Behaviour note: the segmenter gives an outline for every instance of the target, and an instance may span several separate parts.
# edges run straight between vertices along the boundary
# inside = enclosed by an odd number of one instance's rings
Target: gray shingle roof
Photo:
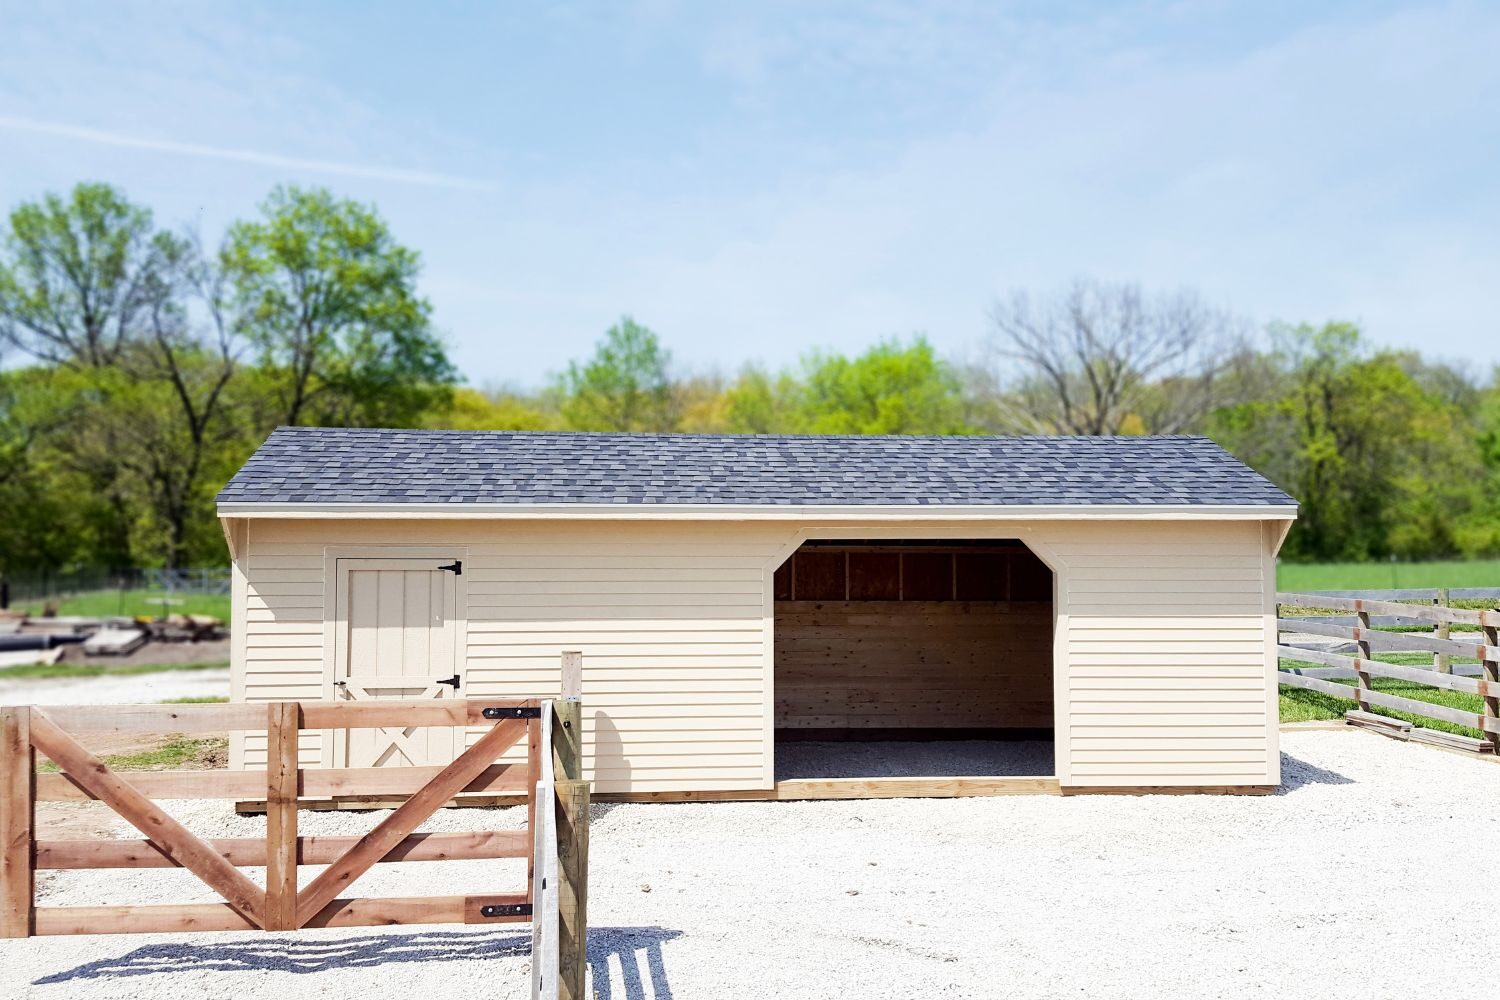
[[[1292,498],[1204,437],[979,437],[767,436],[427,431],[298,427],[277,429],[217,496],[220,503],[851,505],[1291,505]]]

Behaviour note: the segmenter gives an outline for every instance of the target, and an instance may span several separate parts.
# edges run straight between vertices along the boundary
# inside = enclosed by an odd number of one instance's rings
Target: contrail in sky
[[[0,115],[0,128],[51,135],[92,143],[294,170],[315,172],[381,181],[463,190],[490,190],[491,186],[473,179],[431,172],[296,158],[250,150],[138,137],[102,130]]]

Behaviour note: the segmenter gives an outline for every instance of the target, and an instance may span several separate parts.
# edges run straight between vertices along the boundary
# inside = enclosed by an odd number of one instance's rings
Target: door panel
[[[402,699],[414,700],[462,697],[462,688],[441,682],[462,674],[457,655],[457,588],[454,574],[437,568],[442,559],[339,559],[339,637],[344,641],[336,643],[336,697],[342,700]],[[352,767],[441,765],[450,762],[461,748],[455,741],[462,735],[447,727],[389,727],[382,729],[351,729],[336,745],[335,765]]]

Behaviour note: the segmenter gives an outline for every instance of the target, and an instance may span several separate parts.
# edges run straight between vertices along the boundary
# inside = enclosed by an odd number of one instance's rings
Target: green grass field
[[[1282,722],[1294,722],[1343,719],[1345,712],[1357,707],[1353,701],[1337,698],[1311,690],[1282,686],[1280,690],[1280,718]],[[1398,696],[1479,714],[1483,712],[1483,701],[1476,695],[1435,688],[1407,680],[1372,677],[1374,690]],[[1478,730],[1442,720],[1433,719],[1372,705],[1372,713],[1405,720],[1417,726],[1478,738],[1483,736]],[[1414,666],[1425,666],[1431,663],[1431,655],[1422,653],[1376,653],[1375,660]],[[1315,663],[1283,659],[1280,664],[1284,668],[1304,668],[1321,666]],[[1356,682],[1350,679],[1332,681],[1352,687]],[[1478,661],[1455,658],[1454,663],[1473,663]]]
[[[1475,560],[1471,561],[1440,561],[1417,563],[1372,563],[1280,564],[1278,568],[1278,588],[1283,591],[1298,592],[1336,590],[1460,587],[1500,587],[1500,560]]]
[[[137,770],[170,770],[216,766],[223,767],[222,759],[228,748],[228,738],[221,737],[192,738],[177,734],[158,746],[130,753],[104,756],[104,765],[114,771]],[[37,771],[47,773],[54,773],[61,770],[54,762],[44,760],[38,763]]]
[[[172,613],[209,615],[228,622],[230,615],[230,600],[228,595],[210,595],[176,594],[169,598],[170,603],[162,604],[163,593],[137,590],[103,590],[67,596],[57,602],[57,614],[91,617],[138,616],[161,617]],[[29,600],[17,603],[17,607],[40,615],[46,602]]]

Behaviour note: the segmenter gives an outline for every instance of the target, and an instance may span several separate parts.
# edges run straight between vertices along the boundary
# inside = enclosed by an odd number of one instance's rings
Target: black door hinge
[[[487,918],[495,918],[509,916],[529,916],[533,913],[532,904],[492,904],[480,906],[480,916]]]
[[[452,572],[456,575],[462,575],[462,561],[456,560],[450,564],[438,566],[438,569],[442,571],[448,571]]]
[[[460,675],[455,674],[451,677],[438,680],[437,683],[451,686],[456,690],[460,688],[461,684],[461,680]]]

